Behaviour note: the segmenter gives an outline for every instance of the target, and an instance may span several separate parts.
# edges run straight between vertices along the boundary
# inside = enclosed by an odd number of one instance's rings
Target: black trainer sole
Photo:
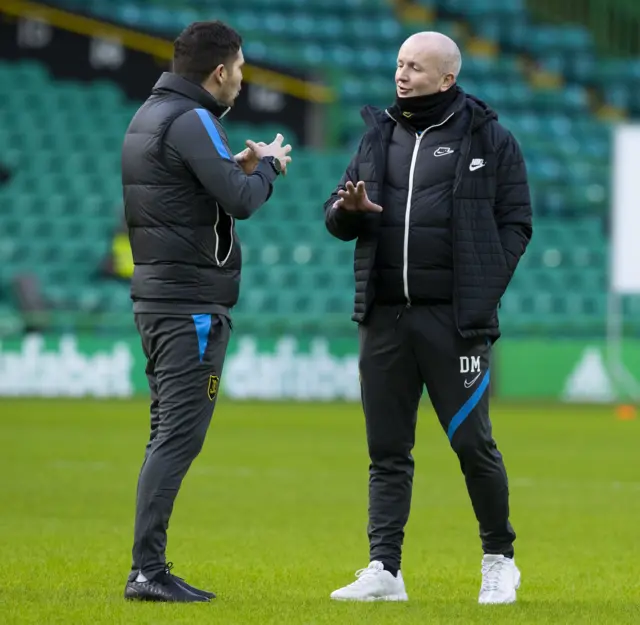
[[[127,585],[124,594],[124,599],[128,601],[151,602],[184,603],[209,602],[209,598],[201,594],[194,593],[182,588],[185,592],[177,596],[169,593],[158,593],[150,592],[146,589],[137,589]]]

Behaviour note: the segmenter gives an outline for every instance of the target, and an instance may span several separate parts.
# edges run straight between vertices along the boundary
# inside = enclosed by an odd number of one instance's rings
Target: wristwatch
[[[269,163],[276,173],[279,176],[282,171],[282,166],[279,160],[273,156],[269,156],[265,158]]]

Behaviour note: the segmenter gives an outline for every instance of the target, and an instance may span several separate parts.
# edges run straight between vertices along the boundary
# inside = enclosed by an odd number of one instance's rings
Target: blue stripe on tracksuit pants
[[[456,330],[451,304],[429,306],[375,306],[360,327],[360,379],[370,461],[369,496],[369,525],[370,559],[381,561],[391,568],[400,568],[404,532],[410,510],[414,470],[412,451],[414,446],[418,406],[425,386],[438,418],[453,450],[457,454],[478,524],[484,553],[512,555],[515,533],[509,520],[509,500],[507,476],[502,457],[493,438],[489,412],[489,393],[491,342],[484,338],[463,339]]]

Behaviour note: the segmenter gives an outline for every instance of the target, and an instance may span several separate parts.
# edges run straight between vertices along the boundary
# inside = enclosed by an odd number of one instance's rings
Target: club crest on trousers
[[[219,386],[219,376],[215,375],[210,375],[208,382],[207,394],[210,400],[213,401],[217,395]]]

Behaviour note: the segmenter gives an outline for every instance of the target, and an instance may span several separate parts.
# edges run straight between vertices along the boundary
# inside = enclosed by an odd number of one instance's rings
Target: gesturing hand
[[[249,147],[247,147],[239,153],[234,156],[235,160],[242,168],[245,174],[250,175],[255,169],[261,158],[256,154],[254,150]],[[263,142],[259,142],[255,144],[260,147],[266,146],[267,144]]]
[[[252,149],[259,159],[269,156],[272,156],[279,160],[281,165],[283,175],[286,175],[286,167],[291,161],[291,157],[287,155],[291,152],[292,148],[290,144],[283,146],[282,143],[284,139],[283,135],[278,133],[275,139],[269,145],[259,144],[247,139],[246,145],[251,149]]]
[[[338,192],[339,199],[334,203],[333,207],[342,209],[353,212],[372,212],[377,213],[382,212],[383,208],[381,206],[370,201],[366,192],[364,181],[359,181],[355,187],[352,182],[348,181],[345,186],[344,190],[340,189]]]

